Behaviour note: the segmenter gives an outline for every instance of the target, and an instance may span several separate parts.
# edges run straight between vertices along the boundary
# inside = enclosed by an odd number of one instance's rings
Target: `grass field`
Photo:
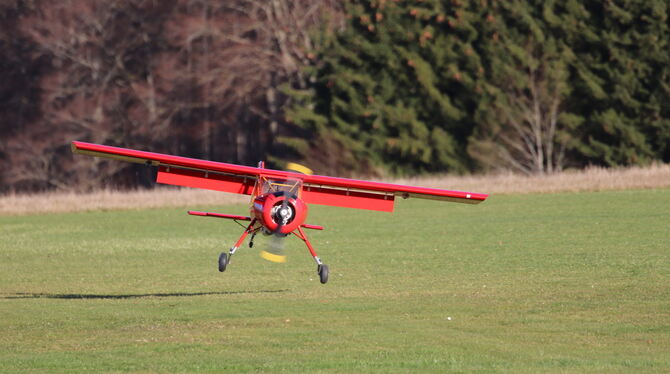
[[[420,372],[670,372],[670,189],[493,196],[479,207],[417,200],[399,201],[393,214],[312,206],[308,223],[326,225],[324,232],[309,232],[322,259],[330,265],[331,275],[328,285],[319,284],[313,263],[302,243],[293,237],[286,242],[290,262],[284,264],[267,263],[257,255],[265,243],[259,238],[253,250],[243,246],[223,275],[216,270],[216,257],[233,243],[243,229],[231,222],[191,216],[176,208],[12,216],[0,216],[0,373],[182,372],[389,373]],[[245,205],[192,208],[244,214]]]

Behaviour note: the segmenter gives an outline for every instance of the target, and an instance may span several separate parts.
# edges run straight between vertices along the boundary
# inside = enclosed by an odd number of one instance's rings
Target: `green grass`
[[[319,284],[316,268],[304,245],[294,237],[287,240],[288,264],[267,263],[257,253],[267,243],[258,238],[255,248],[242,247],[225,273],[216,271],[216,257],[236,240],[242,229],[230,221],[187,216],[183,210],[169,209],[0,217],[0,373],[184,372],[387,373],[424,372],[670,372],[670,189],[572,194],[495,196],[478,206],[411,200],[397,202],[395,214],[312,206],[308,222],[327,226],[324,232],[308,231],[322,259],[330,265],[331,275],[328,285]],[[243,214],[246,206],[192,208]]]

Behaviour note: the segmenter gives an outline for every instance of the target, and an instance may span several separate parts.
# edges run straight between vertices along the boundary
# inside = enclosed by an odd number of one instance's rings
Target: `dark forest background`
[[[503,1],[487,0],[342,1],[330,0],[109,0],[0,0],[0,191],[77,190],[148,183],[148,171],[135,165],[71,155],[71,139],[248,165],[264,159],[277,169],[286,161],[302,161],[319,173],[346,176],[417,175],[427,173],[460,173],[510,170],[526,174],[547,173],[590,165],[644,165],[655,161],[670,162],[670,6],[666,0]]]

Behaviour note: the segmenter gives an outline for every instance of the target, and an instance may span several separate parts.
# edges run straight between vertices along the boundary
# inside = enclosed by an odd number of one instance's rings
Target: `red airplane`
[[[477,204],[488,198],[487,194],[453,191],[315,175],[311,175],[305,167],[294,167],[295,171],[282,171],[263,168],[265,164],[261,161],[257,167],[252,167],[155,153],[76,141],[71,144],[73,153],[115,159],[158,167],[156,183],[251,195],[250,217],[207,212],[189,211],[191,215],[223,218],[249,222],[244,232],[228,252],[222,252],[219,257],[218,266],[220,272],[225,271],[230,259],[248,235],[253,234],[248,245],[253,247],[253,239],[258,232],[283,237],[293,234],[304,242],[317,265],[317,272],[323,285],[327,282],[329,270],[316,253],[303,229],[323,230],[322,226],[306,224],[308,204],[314,204],[392,212],[396,197],[407,198],[411,197],[472,204]],[[271,261],[284,262],[284,255],[263,251],[262,256]]]

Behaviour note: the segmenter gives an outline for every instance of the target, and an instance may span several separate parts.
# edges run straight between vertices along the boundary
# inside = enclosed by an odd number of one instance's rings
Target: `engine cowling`
[[[300,199],[293,195],[287,195],[282,192],[276,192],[261,195],[255,198],[251,211],[252,215],[257,219],[271,232],[278,232],[284,234],[289,234],[300,226],[305,220],[307,216],[307,205]],[[278,231],[278,229],[281,222],[281,227]]]

